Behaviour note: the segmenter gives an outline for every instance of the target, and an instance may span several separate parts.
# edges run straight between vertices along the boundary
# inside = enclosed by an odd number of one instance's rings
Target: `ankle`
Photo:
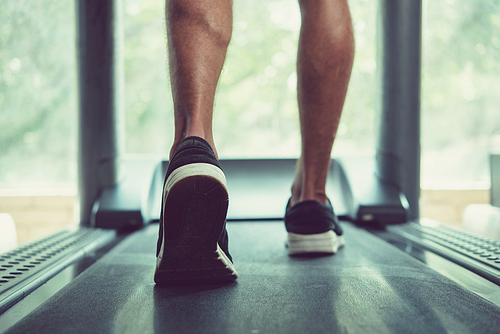
[[[304,191],[299,191],[297,187],[293,186],[292,187],[290,203],[290,207],[300,202],[311,200],[316,201],[323,204],[328,204],[328,198],[324,190],[318,191],[314,191],[310,192]]]

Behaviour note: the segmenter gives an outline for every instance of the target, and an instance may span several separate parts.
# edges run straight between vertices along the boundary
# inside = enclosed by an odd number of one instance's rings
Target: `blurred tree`
[[[451,184],[461,180],[470,181],[488,181],[488,156],[494,136],[500,134],[500,93],[500,83],[498,79],[500,72],[500,0],[467,1],[447,0],[445,1],[427,1],[424,12],[423,49],[422,114],[423,181],[429,185],[443,183]]]
[[[168,77],[165,28],[164,9],[164,0],[124,0],[124,25],[125,85],[125,118],[126,128],[125,145],[127,153],[153,153],[167,155],[173,136],[173,115],[171,99],[167,77]]]
[[[0,6],[0,183],[75,182],[75,171],[77,90],[76,85],[75,8],[72,0],[51,1],[3,0]],[[455,179],[487,180],[487,153],[492,140],[500,137],[500,80],[500,0],[444,0],[424,2],[422,109],[423,180]],[[299,140],[295,63],[297,42],[300,25],[300,15],[296,0],[234,0],[234,32],[216,100],[214,125],[220,157],[298,156]],[[173,136],[171,95],[168,80],[165,33],[164,0],[123,0],[125,51],[125,151],[129,153],[151,153],[166,156]],[[376,1],[350,0],[356,39],[356,53],[353,73],[334,151],[336,155],[373,153],[375,144],[375,104],[376,70],[375,39]]]
[[[1,153],[0,174],[0,183],[22,183],[69,182],[74,180],[75,141],[76,137],[76,73],[74,28],[75,24],[75,11],[73,1],[37,1],[18,0],[0,2],[0,146]]]
[[[216,100],[214,127],[220,157],[297,156],[300,146],[296,92],[295,62],[300,20],[298,5],[294,0],[269,1],[265,0],[246,1],[238,0],[234,2],[234,31]],[[126,152],[146,152],[166,155],[173,137],[171,96],[169,91],[165,36],[163,0],[124,0],[125,17],[126,115],[127,132],[126,139]],[[357,0],[353,4],[357,42],[356,64],[348,99],[336,151],[341,154],[353,150],[373,150],[375,48],[375,6],[374,2]]]

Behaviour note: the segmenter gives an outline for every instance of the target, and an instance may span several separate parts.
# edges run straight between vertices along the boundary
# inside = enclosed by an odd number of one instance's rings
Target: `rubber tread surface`
[[[228,228],[231,239],[231,251],[240,276],[236,282],[223,285],[180,287],[160,287],[155,285],[152,279],[155,268],[155,248],[158,226],[151,226],[130,236],[54,296],[11,329],[7,333],[25,333],[35,331],[41,333],[166,333],[256,333],[426,333],[496,333],[500,327],[500,308],[469,291],[427,267],[402,251],[369,233],[347,224],[343,224],[346,245],[333,256],[310,258],[289,258],[284,245],[286,233],[282,222],[266,223],[229,223]]]

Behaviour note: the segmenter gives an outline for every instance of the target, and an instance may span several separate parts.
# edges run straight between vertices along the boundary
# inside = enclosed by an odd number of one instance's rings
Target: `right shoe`
[[[339,248],[345,244],[342,231],[337,216],[333,213],[333,208],[329,200],[328,205],[312,200],[303,201],[291,206],[289,199],[286,209],[284,220],[286,229],[288,233],[286,244],[287,249],[290,256],[311,255],[322,255],[335,254]]]
[[[170,162],[165,179],[163,191],[159,236],[157,248],[157,258],[156,271],[154,277],[155,282],[160,285],[221,283],[233,281],[238,277],[228,250],[228,238],[225,226],[228,206],[228,195],[225,176],[211,147],[204,139],[197,137],[188,137],[179,144]]]

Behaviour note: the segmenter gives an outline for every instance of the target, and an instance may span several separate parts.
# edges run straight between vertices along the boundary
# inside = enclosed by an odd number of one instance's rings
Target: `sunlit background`
[[[74,0],[51,1],[5,0],[0,2],[0,195],[33,193],[33,189],[76,189],[77,109],[76,24]],[[424,1],[423,17],[422,96],[422,188],[427,189],[489,189],[488,153],[500,146],[500,2],[493,0],[445,0],[441,1]],[[234,0],[234,32],[216,99],[214,124],[216,144],[221,158],[297,157],[300,145],[296,96],[296,80],[295,63],[300,17],[296,0]],[[159,0],[123,0],[125,75],[125,130],[123,141],[125,153],[166,156],[173,138],[172,109],[165,41],[164,3]],[[374,155],[377,129],[376,33],[377,1],[350,0],[356,39],[356,55],[352,77],[333,156]],[[8,210],[7,199],[0,196],[0,211]]]

